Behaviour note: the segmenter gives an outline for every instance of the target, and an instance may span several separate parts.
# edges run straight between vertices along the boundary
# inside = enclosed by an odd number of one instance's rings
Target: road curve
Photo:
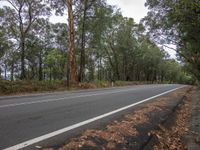
[[[164,94],[173,90],[179,88],[183,87],[183,85],[171,84],[172,85],[165,84],[161,85],[148,85],[134,86],[115,88],[110,88],[94,90],[85,90],[73,92],[60,92],[52,94],[43,94],[27,96],[9,97],[0,97],[0,149],[7,149],[5,148],[15,149],[22,148],[22,145],[26,146],[24,142],[27,141],[35,143],[40,141],[49,136],[54,136],[63,132],[80,127],[83,125],[91,122],[102,118],[113,114],[126,109],[140,103],[153,98],[156,96],[160,96],[160,94]]]

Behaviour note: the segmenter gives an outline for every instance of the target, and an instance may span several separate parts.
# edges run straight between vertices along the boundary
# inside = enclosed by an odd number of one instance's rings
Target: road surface
[[[95,90],[85,90],[73,92],[59,92],[52,94],[43,94],[26,96],[10,97],[0,97],[0,149],[17,149],[54,137],[54,139],[57,135],[64,134],[71,130],[75,130],[79,128],[83,125],[87,125],[92,122],[111,115],[116,114],[121,111],[125,110],[138,104],[152,99],[163,94],[165,94],[179,88],[183,87],[183,85],[166,85],[146,85],[112,88],[101,89]]]

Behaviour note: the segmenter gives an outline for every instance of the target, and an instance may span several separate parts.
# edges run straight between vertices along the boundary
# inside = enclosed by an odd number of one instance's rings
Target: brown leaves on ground
[[[92,148],[99,147],[97,148],[102,147],[99,149],[115,149],[118,143],[119,144],[126,144],[127,142],[125,137],[134,137],[138,135],[138,132],[135,127],[137,125],[142,124],[148,121],[148,118],[146,114],[156,110],[160,110],[166,103],[165,98],[163,98],[158,101],[155,101],[141,109],[136,111],[132,114],[129,114],[125,115],[123,120],[119,121],[115,121],[112,123],[106,126],[107,127],[103,130],[86,130],[80,137],[73,139],[67,144],[61,148],[59,149],[62,150],[73,150],[80,149],[85,146],[94,147]],[[106,142],[101,145],[97,144],[94,139],[97,139]]]
[[[181,150],[186,149],[185,145],[182,142],[182,138],[184,134],[186,134],[189,129],[188,126],[188,119],[190,118],[191,114],[191,109],[192,105],[191,102],[191,98],[188,98],[185,102],[177,112],[177,116],[175,124],[169,129],[167,129],[161,125],[159,126],[160,128],[160,130],[151,132],[154,136],[155,135],[158,141],[158,144],[154,146],[154,149],[157,150],[165,149],[172,150]]]

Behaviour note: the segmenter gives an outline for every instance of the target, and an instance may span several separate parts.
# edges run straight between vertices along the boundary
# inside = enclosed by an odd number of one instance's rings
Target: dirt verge
[[[176,150],[180,150],[187,149],[187,145],[184,142],[183,137],[188,133],[189,129],[189,123],[188,123],[191,116],[192,104],[192,95],[193,95],[195,91],[194,87],[193,89],[189,90],[182,100],[175,108],[173,114],[169,116],[166,120],[158,125],[158,129],[150,132],[151,136],[152,136],[150,142],[146,145],[145,149],[150,149],[159,150],[163,149]],[[171,125],[168,124],[170,123]]]

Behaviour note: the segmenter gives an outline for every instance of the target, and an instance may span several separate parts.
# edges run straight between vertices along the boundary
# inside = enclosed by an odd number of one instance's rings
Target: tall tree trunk
[[[117,55],[116,51],[111,42],[109,43],[110,45],[110,47],[113,53],[114,57],[115,64],[114,62],[115,66],[114,74],[115,78],[114,76],[115,79],[113,80],[120,80],[119,66],[118,58]]]
[[[102,68],[102,60],[101,56],[99,56],[99,60],[98,69],[98,80],[102,81],[100,80],[102,80],[102,72],[101,74]]]
[[[125,53],[124,52],[123,61],[123,66],[124,70],[123,74],[124,72],[123,79],[123,80],[128,81],[128,77],[129,79],[128,74],[128,65],[127,60],[128,62],[127,58],[127,54]]]
[[[79,82],[82,82],[84,80],[85,72],[85,24],[86,18],[87,6],[88,0],[84,0],[84,8],[83,15],[82,26],[81,41],[81,52],[80,65],[79,80]]]
[[[5,63],[4,72],[4,79],[7,80],[7,65]]]
[[[106,53],[108,57],[108,60],[110,64],[111,69],[110,70],[108,74],[109,74],[109,77],[108,78],[113,81],[116,79],[115,76],[117,76],[117,73],[115,71],[117,71],[115,69],[114,63],[112,62],[112,59],[110,54],[108,50],[106,47],[105,50],[106,50]],[[111,75],[111,72],[113,72],[114,73],[114,75]],[[112,71],[111,71],[112,70]],[[116,75],[115,75],[116,74]]]
[[[163,83],[164,79],[164,71],[161,71],[161,83]]]
[[[14,79],[14,62],[12,62],[11,67],[11,81],[15,80]]]
[[[43,80],[43,74],[42,61],[42,55],[40,50],[39,57],[39,81]]]
[[[50,74],[49,72],[50,81],[52,81],[52,67],[50,67]]]
[[[21,80],[25,79],[25,39],[22,35],[21,40],[21,78],[20,76]]]
[[[69,78],[70,82],[76,84],[77,82],[77,68],[76,64],[75,49],[75,37],[74,22],[73,9],[72,4],[73,6],[73,0],[66,0],[66,2],[68,9],[68,24],[69,28],[68,26],[69,32],[69,58],[68,63],[70,68],[69,71]]]

